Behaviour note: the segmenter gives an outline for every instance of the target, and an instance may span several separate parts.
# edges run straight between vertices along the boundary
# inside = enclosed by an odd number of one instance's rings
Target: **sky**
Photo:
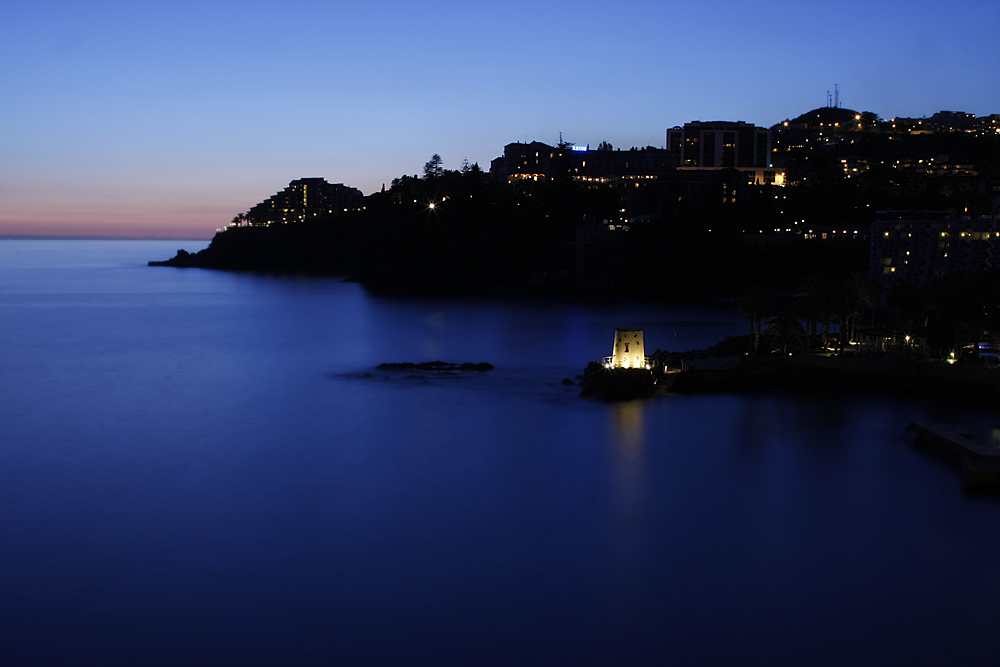
[[[434,152],[443,156],[445,168],[457,169],[464,157],[486,169],[507,143],[529,140],[591,144],[608,141],[616,147],[663,146],[666,128],[694,120],[743,120],[767,127],[825,104],[827,91],[839,83],[842,106],[883,116],[927,116],[944,109],[984,115],[1000,112],[1000,6],[996,0],[754,3],[730,1],[506,2],[279,2],[133,2],[10,2],[5,3],[0,24],[0,235],[80,235],[203,238],[297,178],[318,176],[372,193],[401,174],[417,174]]]

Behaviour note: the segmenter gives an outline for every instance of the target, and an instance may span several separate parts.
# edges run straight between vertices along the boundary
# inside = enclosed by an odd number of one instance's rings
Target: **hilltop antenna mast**
[[[839,84],[835,84],[835,96],[834,107],[838,108],[840,107],[839,96]]]
[[[831,94],[829,90],[827,90],[826,93],[826,103],[825,105],[828,109],[831,105]]]

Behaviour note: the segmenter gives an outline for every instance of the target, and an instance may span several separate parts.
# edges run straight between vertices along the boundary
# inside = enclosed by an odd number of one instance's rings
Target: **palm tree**
[[[794,298],[794,309],[797,316],[802,320],[806,322],[807,336],[808,336],[807,342],[810,349],[815,347],[815,341],[817,333],[817,323],[819,319],[819,313],[813,298],[814,286],[808,277],[799,287],[795,293]]]
[[[815,338],[818,323],[822,323],[821,342],[825,344],[829,335],[830,323],[837,318],[837,302],[834,283],[828,276],[820,275],[813,275],[807,277],[799,287],[795,295],[798,311],[810,323],[810,338],[811,346],[815,346]]]
[[[905,331],[915,330],[925,324],[929,312],[935,304],[929,289],[921,288],[912,283],[898,283],[889,294],[887,300],[889,311],[896,328]]]
[[[857,292],[851,282],[833,282],[832,286],[832,302],[834,318],[838,323],[839,328],[838,341],[838,346],[841,351],[851,337],[850,331],[855,321],[859,316],[860,312]]]
[[[870,313],[869,326],[874,328],[875,324],[875,313],[878,306],[882,299],[884,288],[877,282],[868,277],[862,272],[857,272],[852,276],[851,281],[852,286],[857,296],[858,304],[863,311],[867,309]]]
[[[771,314],[773,307],[770,292],[759,284],[746,289],[741,300],[740,311],[750,322],[750,334],[752,338],[752,351],[757,352],[761,335],[761,320]]]
[[[767,327],[764,334],[767,339],[773,343],[780,345],[783,353],[788,353],[790,348],[797,351],[802,349],[805,342],[805,329],[795,315],[787,314],[773,318],[767,322]]]

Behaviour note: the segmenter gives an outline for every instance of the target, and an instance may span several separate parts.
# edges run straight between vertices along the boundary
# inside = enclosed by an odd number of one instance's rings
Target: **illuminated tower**
[[[646,368],[646,361],[644,352],[643,329],[616,329],[614,346],[610,364],[611,368]]]

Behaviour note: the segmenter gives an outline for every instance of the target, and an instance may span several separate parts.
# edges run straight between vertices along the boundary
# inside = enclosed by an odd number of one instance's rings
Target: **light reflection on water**
[[[608,409],[612,419],[613,429],[613,435],[620,452],[628,459],[635,459],[640,455],[644,439],[644,413],[647,401],[639,400],[611,404]]]
[[[985,442],[996,440],[996,414],[959,405],[874,397],[698,396],[609,404],[581,399],[560,380],[577,376],[587,361],[609,354],[615,327],[642,326],[651,347],[699,348],[747,328],[735,312],[639,305],[602,306],[514,300],[404,299],[368,296],[358,285],[326,280],[145,268],[144,261],[173,255],[178,242],[0,242],[0,585],[0,662],[6,664],[117,664],[198,662],[343,664],[491,664],[978,663],[996,653],[994,561],[1000,550],[998,499],[963,495],[955,469],[905,446],[899,437],[909,420],[966,424]],[[493,372],[466,378],[389,376],[372,370],[379,362],[437,360],[495,363]]]
[[[615,462],[616,505],[618,528],[616,542],[619,546],[636,548],[634,536],[641,533],[644,474],[643,465],[644,450],[646,446],[644,428],[644,413],[647,402],[641,399],[609,405],[608,410],[611,423],[611,442],[614,446]]]
[[[614,447],[616,470],[615,478],[618,491],[618,508],[623,514],[622,520],[627,523],[633,521],[643,499],[643,451],[646,446],[644,430],[644,411],[646,407],[646,401],[637,400],[610,405],[608,408],[612,426],[611,441]]]

